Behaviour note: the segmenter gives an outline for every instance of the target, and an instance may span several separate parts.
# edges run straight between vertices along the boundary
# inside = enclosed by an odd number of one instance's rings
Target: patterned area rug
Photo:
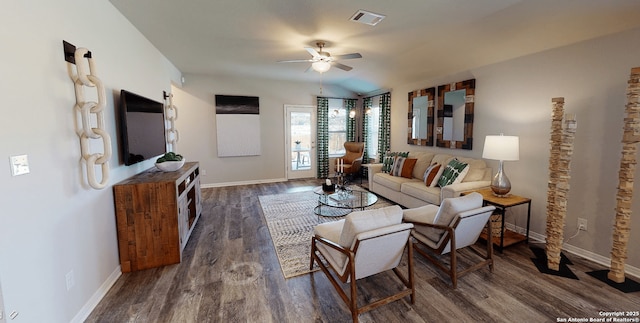
[[[260,204],[274,244],[284,277],[289,278],[309,273],[311,240],[314,228],[317,224],[341,219],[344,217],[320,217],[314,214],[314,207],[318,205],[318,195],[310,191],[292,193],[260,196],[259,197]],[[378,202],[368,208],[377,208],[392,205],[386,200],[380,197]]]

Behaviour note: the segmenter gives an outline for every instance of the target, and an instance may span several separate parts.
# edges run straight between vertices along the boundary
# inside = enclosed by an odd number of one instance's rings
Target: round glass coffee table
[[[350,213],[354,210],[363,210],[367,207],[371,206],[378,201],[378,197],[371,192],[356,188],[353,188],[345,190],[337,190],[334,192],[327,192],[323,191],[322,186],[317,186],[312,191],[318,195],[318,204],[314,209],[314,213],[319,216],[332,217],[341,217]]]

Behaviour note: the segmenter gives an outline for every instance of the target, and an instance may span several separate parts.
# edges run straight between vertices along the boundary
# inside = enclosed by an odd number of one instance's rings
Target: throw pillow
[[[401,157],[397,157],[394,163],[390,172],[391,176],[399,176],[407,178],[412,178],[413,169],[416,163],[417,159],[413,158]]]
[[[436,179],[436,175],[437,175],[442,165],[435,163],[428,167],[423,176],[423,181],[428,188],[435,179]]]
[[[440,178],[444,171],[446,167],[442,166],[442,164],[440,164],[441,166],[438,171],[434,178],[429,186],[430,187],[436,187]]]
[[[445,186],[453,184],[456,179],[468,165],[468,164],[460,161],[456,158],[455,158],[449,162],[438,181],[437,185],[440,187],[445,187]]]
[[[390,173],[391,170],[396,158],[399,157],[408,157],[409,152],[387,152],[384,154],[383,161],[382,172],[385,173]]]

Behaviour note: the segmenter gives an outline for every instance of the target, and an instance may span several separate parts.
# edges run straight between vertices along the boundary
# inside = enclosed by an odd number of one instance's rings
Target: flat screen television
[[[161,103],[125,90],[121,90],[120,97],[120,132],[121,148],[124,164],[128,166],[140,162],[153,158],[166,153],[164,105]]]

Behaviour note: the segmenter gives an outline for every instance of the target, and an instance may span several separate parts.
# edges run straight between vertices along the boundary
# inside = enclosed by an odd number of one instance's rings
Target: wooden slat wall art
[[[437,93],[437,98],[438,104],[437,109],[436,146],[440,147],[472,150],[473,144],[474,100],[475,102],[475,79],[470,79],[464,81],[438,86]],[[460,90],[465,89],[465,105],[464,130],[464,140],[460,141],[445,140],[443,139],[445,92]]]
[[[623,283],[625,280],[625,275],[624,268],[627,256],[627,246],[630,235],[633,190],[636,165],[637,144],[640,140],[640,67],[632,68],[629,82],[628,80],[626,114],[624,121],[622,144],[622,153],[619,172],[619,184],[616,198],[617,200],[615,222],[613,233],[613,244],[611,254],[611,264],[607,278],[617,283]]]
[[[434,144],[434,132],[435,94],[436,88],[434,87],[417,90],[408,93],[408,112],[407,135],[407,143],[412,145],[433,146]],[[413,138],[412,134],[414,113],[414,98],[426,96],[427,104],[427,138]]]

